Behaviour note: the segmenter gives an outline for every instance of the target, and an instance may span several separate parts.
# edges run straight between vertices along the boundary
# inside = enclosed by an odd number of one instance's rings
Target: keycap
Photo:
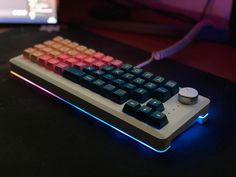
[[[112,61],[113,61],[114,58],[110,56],[106,56],[104,57],[100,60],[108,64]]]
[[[144,85],[145,81],[144,79],[137,77],[139,78],[135,78],[132,82],[134,84],[138,87],[142,87]]]
[[[122,89],[126,90],[129,94],[132,94],[133,92],[137,87],[135,85],[130,83],[127,83],[123,85]]]
[[[66,61],[66,59],[67,59],[71,56],[69,56],[65,54],[62,54],[57,57],[57,58],[62,61]]]
[[[36,51],[34,52],[30,55],[30,57],[31,61],[37,63],[40,56],[44,55],[44,53],[40,51]]]
[[[138,68],[133,68],[130,72],[130,73],[135,75],[138,76],[142,74],[143,70],[144,69]]]
[[[117,90],[113,92],[112,96],[112,100],[119,104],[123,104],[125,102],[129,99],[129,95],[126,91],[121,89],[117,89]]]
[[[123,108],[123,112],[129,115],[134,116],[135,115],[137,110],[141,107],[141,104],[138,102],[134,100],[129,100],[124,106]]]
[[[105,72],[101,70],[96,70],[91,73],[91,74],[97,78],[101,78],[104,73],[105,75]]]
[[[33,46],[35,47],[33,48],[39,49],[37,50],[41,50],[46,47],[45,45],[41,44],[37,44]]]
[[[78,62],[74,64],[74,67],[79,69],[82,70],[86,67],[88,67],[86,66],[88,65],[83,62]]]
[[[52,70],[54,70],[56,65],[57,64],[61,61],[59,60],[54,58],[49,60],[48,60],[46,65],[47,69]]]
[[[165,78],[160,76],[156,76],[152,81],[154,83],[159,87],[163,85],[164,85],[165,81]]]
[[[75,56],[76,59],[80,61],[82,61],[88,56],[84,54],[79,54]]]
[[[120,69],[116,69],[111,72],[111,73],[117,77],[119,77],[125,73],[123,70]]]
[[[102,95],[103,95],[109,98],[110,98],[112,94],[116,89],[116,87],[115,86],[111,84],[108,84],[102,87],[102,93],[101,91]]]
[[[23,51],[23,55],[26,59],[30,59],[31,54],[37,50],[33,48],[28,48]]]
[[[43,55],[38,58],[38,64],[42,66],[46,66],[47,61],[50,59],[52,59],[52,57],[53,56],[49,55],[45,54],[47,55]]]
[[[93,49],[88,49],[83,52],[88,55],[93,55],[96,51]]]
[[[127,83],[123,80],[121,79],[114,79],[112,82],[112,84],[120,88],[122,88],[123,84]]]
[[[79,52],[83,52],[88,49],[87,48],[87,47],[83,45],[79,45],[81,46],[76,47],[76,51],[77,49]]]
[[[96,68],[92,66],[88,66],[84,68],[83,71],[89,74],[96,70]]]
[[[117,60],[113,60],[110,64],[115,67],[118,68],[123,64],[123,61],[116,59]]]
[[[104,54],[100,52],[95,52],[92,56],[97,59],[100,59],[104,57]]]
[[[160,88],[156,89],[153,95],[153,97],[162,102],[164,102],[168,100],[171,96],[170,92],[168,91],[170,90],[168,90],[163,87],[158,87]]]
[[[62,74],[65,69],[69,67],[69,65],[65,63],[61,62],[57,64],[56,64],[55,68],[55,72],[59,74]]]
[[[66,52],[66,54],[73,57],[79,54],[79,52],[75,50],[70,50]]]
[[[92,84],[91,83],[95,80],[97,79],[93,76],[91,75],[86,75],[82,77],[80,81],[80,84],[85,87],[89,89],[90,89]]]
[[[150,107],[155,111],[159,111],[160,112],[164,111],[164,107],[161,101],[160,101],[156,99],[150,99],[152,100],[148,101],[147,106]]]
[[[63,77],[64,77],[74,82],[79,83],[81,78],[87,74],[82,71],[78,69],[73,67],[68,67],[70,68],[66,68],[63,72]]]
[[[124,73],[126,74],[122,75],[122,79],[126,80],[127,82],[131,82],[135,77],[135,75],[128,73]]]
[[[109,65],[104,67],[103,66],[102,70],[107,73],[108,73],[112,72],[115,68],[116,67],[112,66]]]
[[[116,78],[112,75],[110,74],[103,74],[105,75],[101,75],[103,76],[101,77],[104,81],[109,82],[110,82],[114,79]]]
[[[75,48],[79,46],[79,44],[75,42],[73,42],[67,45],[67,46],[71,48]]]
[[[133,66],[127,63],[124,64],[119,68],[125,71],[126,72],[130,71],[133,67]]]
[[[135,116],[136,117],[140,120],[144,122],[146,122],[146,120],[151,113],[153,112],[152,108],[149,107],[144,105],[145,106],[142,106],[139,108],[138,109]]]
[[[177,83],[177,82],[170,80],[171,81],[167,81],[164,85],[165,88],[169,90],[172,96],[176,94],[177,92],[178,94],[179,88],[179,87]]]
[[[145,72],[140,76],[146,80],[151,80],[154,76],[154,74],[150,72]]]
[[[105,63],[101,61],[96,61],[91,65],[98,69],[100,69],[105,66]]]
[[[147,90],[152,94],[154,93],[157,88],[157,85],[151,82],[147,82],[149,83],[144,84],[143,88]]]
[[[78,60],[74,58],[70,57],[69,59],[68,57],[65,61],[65,63],[66,63],[70,66],[74,66],[74,64],[78,62]],[[79,69],[81,69],[80,67]]]
[[[101,93],[99,92],[103,89],[101,88],[107,83],[102,80],[98,79],[94,81],[91,83],[91,89],[96,92],[99,93]]]
[[[139,102],[143,103],[149,99],[150,97],[150,95],[146,89],[138,88],[139,89],[135,89],[132,94],[132,99],[133,99]]]
[[[158,111],[156,111],[154,112],[149,115],[147,120],[148,124],[149,124],[159,129],[163,128],[168,122],[168,120],[165,114],[162,113]]]
[[[64,38],[60,36],[57,36],[53,38],[53,41],[59,42],[63,40]]]
[[[86,58],[82,61],[88,64],[89,65],[93,65],[93,63],[97,60],[95,58],[89,57],[87,58]]]

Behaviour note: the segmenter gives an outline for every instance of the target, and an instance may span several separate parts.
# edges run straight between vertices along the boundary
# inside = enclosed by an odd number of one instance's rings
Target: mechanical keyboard
[[[171,80],[134,66],[112,56],[106,55],[102,52],[96,51],[83,45],[60,36],[57,36],[52,39],[23,50],[23,54],[11,59],[10,64],[11,74],[27,82],[90,116],[138,142],[147,147],[157,152],[166,152],[171,146],[171,142],[182,132],[195,122],[204,123],[207,119],[208,111],[210,100],[198,94],[196,89],[188,87],[180,87],[176,81]]]

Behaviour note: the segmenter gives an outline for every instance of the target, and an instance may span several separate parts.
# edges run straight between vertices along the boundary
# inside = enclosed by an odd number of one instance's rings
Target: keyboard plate
[[[177,100],[177,94],[170,99],[164,103],[165,110],[162,112],[167,115],[169,122],[166,126],[159,130],[141,121],[122,112],[122,109],[124,104],[120,105],[100,95],[66,79],[61,76],[38,65],[28,60],[24,59],[22,55],[21,55],[10,60],[11,68],[13,71],[18,72],[14,70],[15,66],[24,70],[52,84],[57,87],[62,89],[71,94],[84,100],[92,105],[96,105],[99,109],[104,110],[109,114],[114,116],[123,122],[136,128],[140,131],[144,132],[144,134],[148,134],[157,139],[156,141],[161,141],[161,143],[152,143],[155,147],[159,149],[163,149],[169,146],[172,140],[181,132],[190,125],[199,115],[207,113],[210,100],[202,96],[199,96],[199,100],[197,104],[193,105],[186,105],[180,104]],[[137,134],[129,130],[123,129],[126,127],[117,127],[134,136]],[[146,142],[149,142],[148,137],[136,137],[141,139]],[[60,96],[64,98],[63,95],[58,95]],[[102,119],[104,117],[98,117]]]

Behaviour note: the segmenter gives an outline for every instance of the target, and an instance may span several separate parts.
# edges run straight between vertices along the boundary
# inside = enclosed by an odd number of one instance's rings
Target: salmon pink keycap
[[[65,60],[65,64],[66,63],[70,66],[74,66],[74,64],[78,62],[78,60],[74,58],[69,58]]]
[[[105,67],[105,63],[100,61],[97,61],[93,63],[93,66],[99,69],[101,69],[104,65]]]
[[[59,74],[62,74],[65,69],[69,67],[69,65],[65,63],[61,62],[57,64],[56,64],[55,68],[55,72]]]
[[[103,62],[108,63],[112,62],[114,58],[110,56],[106,56],[102,58],[102,60]]]
[[[62,54],[58,56],[58,59],[62,61],[64,61],[69,58],[69,56],[65,54]]]
[[[84,58],[84,62],[88,64],[88,65],[92,65],[96,60],[94,58],[90,57],[89,57],[85,59]]]
[[[121,60],[113,60],[111,63],[112,66],[119,68],[123,63]]]
[[[79,54],[75,56],[75,58],[81,61],[82,61],[88,56],[84,54]]]
[[[54,70],[56,65],[57,64],[61,61],[59,60],[54,58],[49,60],[48,60],[46,65],[49,70]]]
[[[83,62],[78,62],[74,64],[74,67],[80,69],[81,71],[84,67],[89,66]]]
[[[53,58],[52,57],[51,55],[43,55],[39,57],[38,61],[39,65],[44,66],[45,66],[48,60]]]

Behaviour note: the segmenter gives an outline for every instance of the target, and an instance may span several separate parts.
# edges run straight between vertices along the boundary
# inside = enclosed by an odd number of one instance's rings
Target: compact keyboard
[[[85,46],[59,36],[52,39],[33,46],[24,50],[22,55],[12,58],[10,61],[11,74],[29,83],[90,116],[122,133],[127,136],[149,148],[157,152],[165,152],[169,149],[174,138],[195,122],[203,123],[207,120],[208,110],[210,100],[198,94],[198,90],[188,87],[180,87],[177,82],[133,66],[113,57]]]

